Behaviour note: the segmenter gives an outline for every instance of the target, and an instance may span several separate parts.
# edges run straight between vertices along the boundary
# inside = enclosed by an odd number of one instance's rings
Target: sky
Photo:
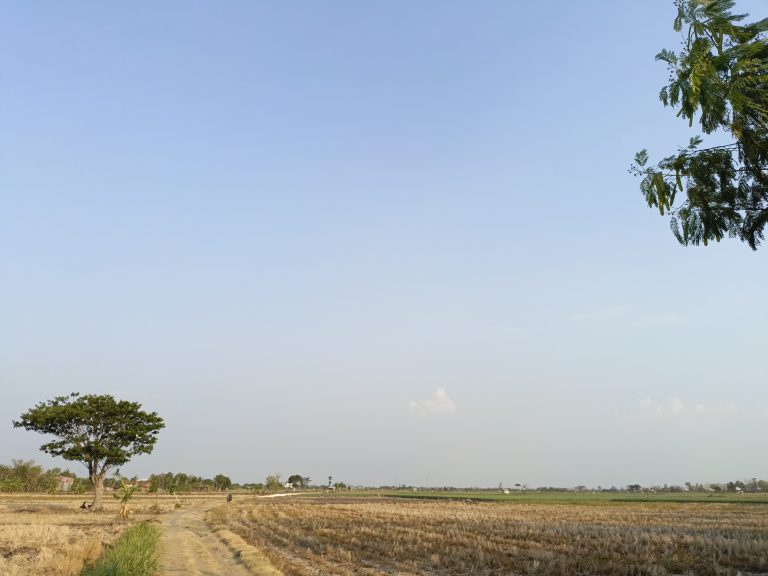
[[[121,470],[128,476],[174,471],[257,483],[273,472],[363,485],[486,486],[617,486],[768,478],[768,378],[765,371],[767,255],[733,239],[706,248],[678,246],[665,219],[646,207],[636,179],[626,172],[636,151],[647,147],[653,159],[670,154],[696,133],[657,100],[668,71],[653,58],[661,48],[680,49],[672,0],[565,2],[444,1],[180,2],[0,2],[0,464],[18,457],[83,473],[85,468],[38,452],[45,437],[12,427],[11,421],[36,403],[75,391],[137,401],[166,421],[153,454],[138,456]],[[735,7],[756,20],[768,16],[768,0],[742,0]]]

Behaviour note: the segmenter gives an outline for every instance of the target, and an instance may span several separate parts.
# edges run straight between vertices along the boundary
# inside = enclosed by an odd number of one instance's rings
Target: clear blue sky
[[[0,424],[0,463],[21,457],[63,466],[36,451],[43,438],[11,427],[11,420],[37,402],[72,391],[109,394],[141,402],[168,421],[153,455],[136,458],[123,472],[140,475],[171,470],[257,482],[273,471],[355,483],[597,485],[768,478],[768,378],[765,371],[767,256],[733,240],[707,248],[680,248],[665,221],[647,209],[628,167],[635,152],[646,146],[655,158],[672,152],[694,134],[656,99],[668,73],[653,57],[662,48],[678,49],[672,1],[604,2],[321,2],[0,2]],[[768,16],[768,1],[737,1],[755,20]]]

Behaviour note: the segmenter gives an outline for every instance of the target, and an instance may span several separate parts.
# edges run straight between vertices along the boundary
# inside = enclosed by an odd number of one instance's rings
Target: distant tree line
[[[269,474],[264,482],[236,484],[226,474],[218,474],[212,478],[205,478],[194,474],[166,472],[149,476],[148,480],[141,480],[136,476],[124,479],[129,485],[136,486],[141,485],[143,490],[153,493],[183,493],[209,491],[249,490],[256,492],[275,492],[290,489],[320,489],[342,491],[352,489],[343,482],[334,482],[331,476],[327,484],[312,485],[309,477],[292,473],[285,482],[279,473]],[[14,459],[9,466],[0,464],[0,493],[53,493],[60,490],[80,495],[92,489],[89,478],[80,478],[70,471],[56,467],[47,470],[32,460]],[[515,484],[515,491],[559,492],[570,491],[609,492],[649,492],[768,493],[768,480],[753,478],[719,483],[702,483],[686,482],[682,485],[660,485],[644,486],[634,483],[623,487],[605,487],[599,486],[592,488],[582,485],[572,487],[544,486],[532,488],[521,484]],[[455,491],[466,490],[466,487],[421,487],[399,485],[372,487],[368,489],[390,491],[404,490]],[[120,480],[116,477],[104,479],[105,488],[119,487]],[[472,488],[472,490],[504,491],[502,483],[498,488]]]
[[[680,493],[678,492],[724,492],[737,493],[742,492],[747,493],[764,492],[768,492],[768,480],[763,480],[756,478],[750,479],[738,480],[722,483],[698,483],[686,482],[682,485],[670,485],[666,484],[659,486],[642,487],[640,484],[627,485],[626,490],[634,492],[643,491]],[[614,487],[611,491],[617,491]]]
[[[79,479],[71,472],[57,468],[46,470],[40,465],[31,460],[20,460],[15,460],[9,465],[0,465],[0,493],[16,493],[31,492],[54,493],[60,488],[60,477],[68,477],[74,479],[68,487],[71,492],[82,493],[89,489],[90,483],[87,479]]]
[[[138,476],[123,479],[130,486],[141,486],[142,490],[152,493],[184,493],[206,491],[250,490],[255,491],[279,491],[287,488],[298,489],[310,488],[311,478],[296,474],[290,476],[287,482],[282,482],[280,474],[269,474],[264,483],[249,483],[241,484],[233,483],[229,476],[222,474],[209,478],[182,472],[167,472],[150,475],[148,479],[140,480]],[[0,465],[0,493],[23,492],[53,493],[59,491],[64,491],[79,494],[87,492],[92,486],[89,478],[79,478],[72,472],[58,468],[47,469],[31,460],[12,460],[11,465]],[[104,478],[104,487],[110,489],[119,487],[120,480],[117,475],[115,478]],[[344,483],[335,483],[340,487],[345,487]],[[71,481],[63,482],[64,478],[71,478]]]
[[[152,474],[149,478],[149,492],[159,492],[176,493],[202,491],[218,491],[229,490],[235,486],[229,477],[223,474],[218,474],[213,478],[205,478],[191,474],[167,472],[160,474]]]

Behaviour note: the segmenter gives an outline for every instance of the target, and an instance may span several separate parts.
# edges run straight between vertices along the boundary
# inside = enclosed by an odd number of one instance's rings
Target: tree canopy
[[[677,116],[687,119],[691,128],[697,119],[703,134],[711,134],[720,131],[730,135],[735,141],[724,145],[701,148],[701,135],[694,136],[688,145],[661,160],[655,167],[648,166],[648,153],[644,149],[636,155],[632,172],[642,178],[640,187],[649,206],[658,208],[662,216],[669,215],[671,229],[680,243],[687,245],[719,241],[726,236],[742,239],[755,251],[764,238],[764,229],[768,221],[768,39],[768,18],[749,24],[741,24],[748,15],[732,13],[733,0],[676,0],[677,16],[674,21],[674,29],[683,35],[683,49],[678,53],[664,49],[655,58],[668,64],[670,83],[662,88],[659,96],[662,103],[677,110]],[[680,205],[674,205],[679,192],[686,196]]]
[[[58,486],[57,477],[64,474],[60,469],[55,469],[44,471],[42,466],[31,460],[18,460],[14,459],[11,466],[0,465],[0,492],[54,492]],[[72,476],[70,472],[66,474]]]
[[[227,476],[223,474],[217,474],[213,479],[215,486],[218,490],[225,490],[229,489],[232,485],[231,479]]]
[[[266,489],[272,491],[277,490],[281,490],[284,486],[279,473],[267,475],[265,482]]]
[[[127,401],[119,401],[108,395],[81,395],[74,393],[68,396],[60,396],[46,402],[39,403],[33,408],[23,413],[18,421],[13,422],[13,426],[54,436],[54,440],[45,443],[40,448],[43,452],[69,460],[83,463],[87,468],[95,493],[93,507],[100,507],[105,475],[108,471],[129,461],[133,456],[151,452],[156,442],[158,433],[164,426],[164,421],[154,412],[149,413],[141,410],[141,404]]]
[[[287,481],[295,488],[308,488],[312,480],[308,477],[304,477],[298,474],[294,474],[289,477]]]

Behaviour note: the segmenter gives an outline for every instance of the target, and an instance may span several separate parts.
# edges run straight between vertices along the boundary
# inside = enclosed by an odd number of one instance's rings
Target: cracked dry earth
[[[209,507],[180,509],[172,513],[164,520],[161,540],[162,550],[162,575],[171,576],[250,576],[250,572],[238,561],[233,552],[222,543],[205,521],[205,515]]]

